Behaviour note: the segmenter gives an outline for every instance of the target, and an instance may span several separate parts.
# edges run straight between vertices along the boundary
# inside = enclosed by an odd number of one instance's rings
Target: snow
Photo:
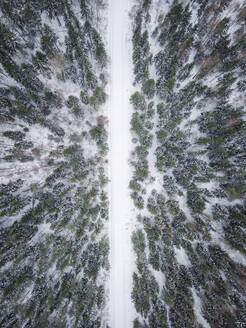
[[[51,267],[49,268],[47,272],[47,277],[48,275],[51,279],[52,275],[53,277],[56,271],[56,263],[57,262],[53,263]]]
[[[184,249],[185,248],[179,247],[181,248],[176,248],[174,245],[174,250],[176,255],[176,259],[179,264],[184,265],[188,267],[192,265],[191,264],[187,255]]]
[[[43,223],[39,225],[38,228],[38,233],[43,233],[41,234],[46,233],[52,233],[53,231],[51,229],[51,224],[49,223]]]
[[[191,23],[194,27],[195,24],[197,24],[198,18],[198,6],[196,4],[192,3],[192,8],[191,12],[192,12],[191,19]]]
[[[67,35],[66,31],[64,18],[61,16],[59,16],[59,23],[57,19],[50,19],[47,14],[48,13],[43,12],[41,15],[42,22],[43,26],[45,24],[49,26],[56,35],[57,36],[58,36],[59,49],[63,52],[65,52],[65,38]],[[75,4],[74,5],[75,7]]]
[[[159,16],[163,15],[164,18],[169,11],[171,6],[171,3],[169,1],[163,0],[154,0],[152,4],[152,10],[155,10],[155,16],[151,15],[153,17],[155,17],[154,22],[156,24],[157,24]]]
[[[0,271],[1,273],[10,269],[13,264],[13,260],[6,262],[2,267],[1,265]]]
[[[26,303],[30,298],[32,294],[34,287],[34,283],[33,283],[25,289],[24,294],[22,297],[22,303]]]
[[[193,218],[190,209],[187,205],[187,191],[183,189],[182,190],[183,195],[182,196],[177,194],[175,196],[175,200],[178,201],[180,209],[183,211],[188,221],[192,222],[193,220]]]
[[[53,231],[51,228],[51,224],[49,223],[44,223],[46,222],[39,224],[38,226],[38,230],[36,234],[34,236],[30,241],[31,244],[33,245],[39,242],[40,242],[41,239],[40,239],[42,235],[50,234],[54,232]]]
[[[132,68],[130,60],[131,56],[130,43],[128,39],[129,23],[128,12],[130,9],[131,1],[110,0],[109,5],[109,46],[111,58],[111,77],[109,98],[110,137],[109,144],[110,152],[109,156],[110,168],[110,219],[109,233],[111,250],[110,257],[111,270],[110,275],[110,301],[109,303],[110,327],[115,328],[122,328],[131,327],[135,314],[134,306],[131,300],[132,281],[132,277],[134,266],[134,258],[131,241],[131,235],[133,228],[133,219],[134,215],[131,210],[133,205],[129,195],[128,185],[130,180],[131,172],[128,163],[131,149],[130,120],[131,108],[129,103],[129,99],[131,92],[132,78],[131,74]]]
[[[11,179],[13,181],[21,178],[21,179],[25,180],[25,187],[27,188],[31,184],[38,183],[42,183],[48,176],[52,171],[53,167],[48,165],[49,157],[49,153],[56,148],[56,143],[48,138],[49,129],[38,124],[28,126],[29,131],[26,134],[26,141],[32,141],[34,148],[38,151],[39,155],[35,155],[34,160],[25,163],[19,162],[8,163],[4,162],[4,161],[0,163],[0,168],[1,174],[0,179],[0,183],[8,184]],[[14,141],[8,140],[8,143],[14,145]],[[17,131],[17,128],[7,128],[10,130]],[[30,155],[34,155],[31,152]]]
[[[157,271],[150,267],[152,275],[153,275],[159,286],[160,291],[159,292],[160,297],[163,291],[163,286],[165,286],[166,282],[166,277],[164,273],[160,270],[161,271]]]
[[[243,254],[238,250],[234,249],[228,244],[226,242],[217,231],[218,231],[218,227],[216,231],[211,231],[211,236],[213,240],[213,242],[219,245],[223,251],[227,253],[232,260],[237,263],[246,266],[246,258],[244,254]]]
[[[201,304],[201,300],[197,294],[195,289],[193,286],[191,289],[193,298],[194,300],[194,312],[197,320],[202,326],[202,327],[206,328],[210,328],[210,326],[207,321],[206,321],[202,315]]]
[[[156,157],[155,152],[158,146],[158,143],[156,135],[157,129],[158,117],[156,109],[155,111],[153,121],[154,125],[152,134],[153,138],[152,145],[149,151],[148,160],[149,169],[151,176],[154,180],[147,184],[146,185],[147,195],[150,195],[152,190],[156,190],[159,193],[161,189],[161,191],[164,197],[167,198],[168,196],[165,190],[165,189],[162,188],[163,178],[162,174],[160,173],[155,165],[156,160],[155,159]]]

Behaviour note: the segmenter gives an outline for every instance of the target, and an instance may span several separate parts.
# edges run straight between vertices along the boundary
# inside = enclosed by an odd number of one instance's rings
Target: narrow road
[[[109,42],[111,61],[111,78],[109,101],[110,141],[109,139],[110,157],[111,193],[110,220],[110,241],[111,251],[110,260],[111,264],[110,285],[110,328],[131,328],[134,315],[134,307],[131,301],[131,296],[133,265],[134,260],[131,243],[131,224],[133,216],[131,210],[133,205],[129,195],[129,191],[128,186],[130,178],[130,172],[128,161],[130,154],[131,143],[130,128],[130,121],[131,109],[129,103],[132,81],[131,77],[132,71],[130,57],[129,42],[127,41],[130,21],[128,15],[130,8],[131,0],[109,0]]]

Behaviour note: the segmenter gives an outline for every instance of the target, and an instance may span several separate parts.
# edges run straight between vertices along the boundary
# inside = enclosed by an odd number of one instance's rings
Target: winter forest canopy
[[[111,14],[116,16],[115,22],[121,24],[121,13],[117,10],[112,13],[112,4],[122,0],[0,0],[0,7],[0,214],[0,327],[9,327],[143,328],[246,328],[246,111],[246,3],[242,0],[125,0],[128,7],[124,17],[130,29],[120,28],[119,37],[129,54],[127,61],[131,73],[126,79],[131,94],[127,102],[130,114],[126,131],[121,121],[111,119],[112,111],[125,111],[120,104],[123,93],[113,86],[112,72],[121,72],[112,57],[118,52],[112,48],[113,42],[110,31],[117,27],[110,23]],[[130,281],[132,314],[129,327],[112,319],[112,306],[110,300],[115,291],[110,283],[112,269],[115,264],[111,254],[117,240],[117,233],[130,235],[131,243],[121,246],[131,251],[133,265],[124,271],[124,281]],[[124,162],[127,182],[131,227],[115,233],[111,222],[117,222],[117,215],[111,210],[114,199],[112,184],[121,193],[123,189],[113,171],[117,154],[112,142],[112,126],[117,124],[118,133],[125,136],[129,133],[128,159]],[[119,96],[119,106],[112,107],[112,98]],[[123,152],[123,144],[118,144],[117,149]],[[124,294],[116,297],[128,299]]]

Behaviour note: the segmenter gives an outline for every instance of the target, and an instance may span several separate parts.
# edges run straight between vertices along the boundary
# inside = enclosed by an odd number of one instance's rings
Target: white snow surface
[[[191,288],[193,298],[194,300],[194,311],[196,318],[198,322],[198,323],[202,325],[202,327],[207,328],[211,328],[209,324],[203,316],[202,313],[202,306],[200,297],[198,296],[194,287]]]
[[[34,236],[30,241],[31,244],[33,245],[40,241],[41,236],[44,235],[53,233],[53,230],[51,228],[51,224],[49,223],[44,222],[44,223],[39,224],[38,226],[38,230],[36,234]]]
[[[191,264],[187,255],[183,247],[178,248],[174,247],[174,250],[176,255],[176,259],[179,264],[184,265],[188,267],[192,266],[191,265]]]
[[[109,0],[109,43],[108,47],[111,55],[111,62],[109,100],[110,135],[109,139],[110,183],[110,222],[109,233],[111,250],[110,257],[111,270],[110,273],[110,297],[109,306],[110,328],[124,328],[131,327],[135,316],[134,306],[131,300],[132,280],[132,276],[134,269],[134,258],[131,240],[134,222],[133,204],[129,195],[128,185],[130,180],[131,172],[128,164],[131,148],[130,122],[131,108],[129,103],[129,99],[132,89],[132,73],[130,41],[129,42],[130,22],[128,13],[132,4],[130,0]]]

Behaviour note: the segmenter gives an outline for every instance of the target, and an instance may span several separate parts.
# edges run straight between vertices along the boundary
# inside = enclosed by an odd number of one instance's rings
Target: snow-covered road
[[[109,144],[110,152],[110,185],[111,189],[110,202],[110,241],[111,251],[110,260],[111,264],[110,283],[110,328],[131,328],[134,315],[134,307],[131,301],[131,295],[133,266],[134,258],[131,243],[131,236],[133,221],[132,203],[129,194],[128,186],[130,177],[130,169],[128,163],[131,148],[130,123],[130,114],[131,109],[129,103],[132,81],[132,76],[130,42],[128,41],[130,20],[128,14],[132,0],[109,0],[109,48],[111,60],[109,106],[110,136]]]

